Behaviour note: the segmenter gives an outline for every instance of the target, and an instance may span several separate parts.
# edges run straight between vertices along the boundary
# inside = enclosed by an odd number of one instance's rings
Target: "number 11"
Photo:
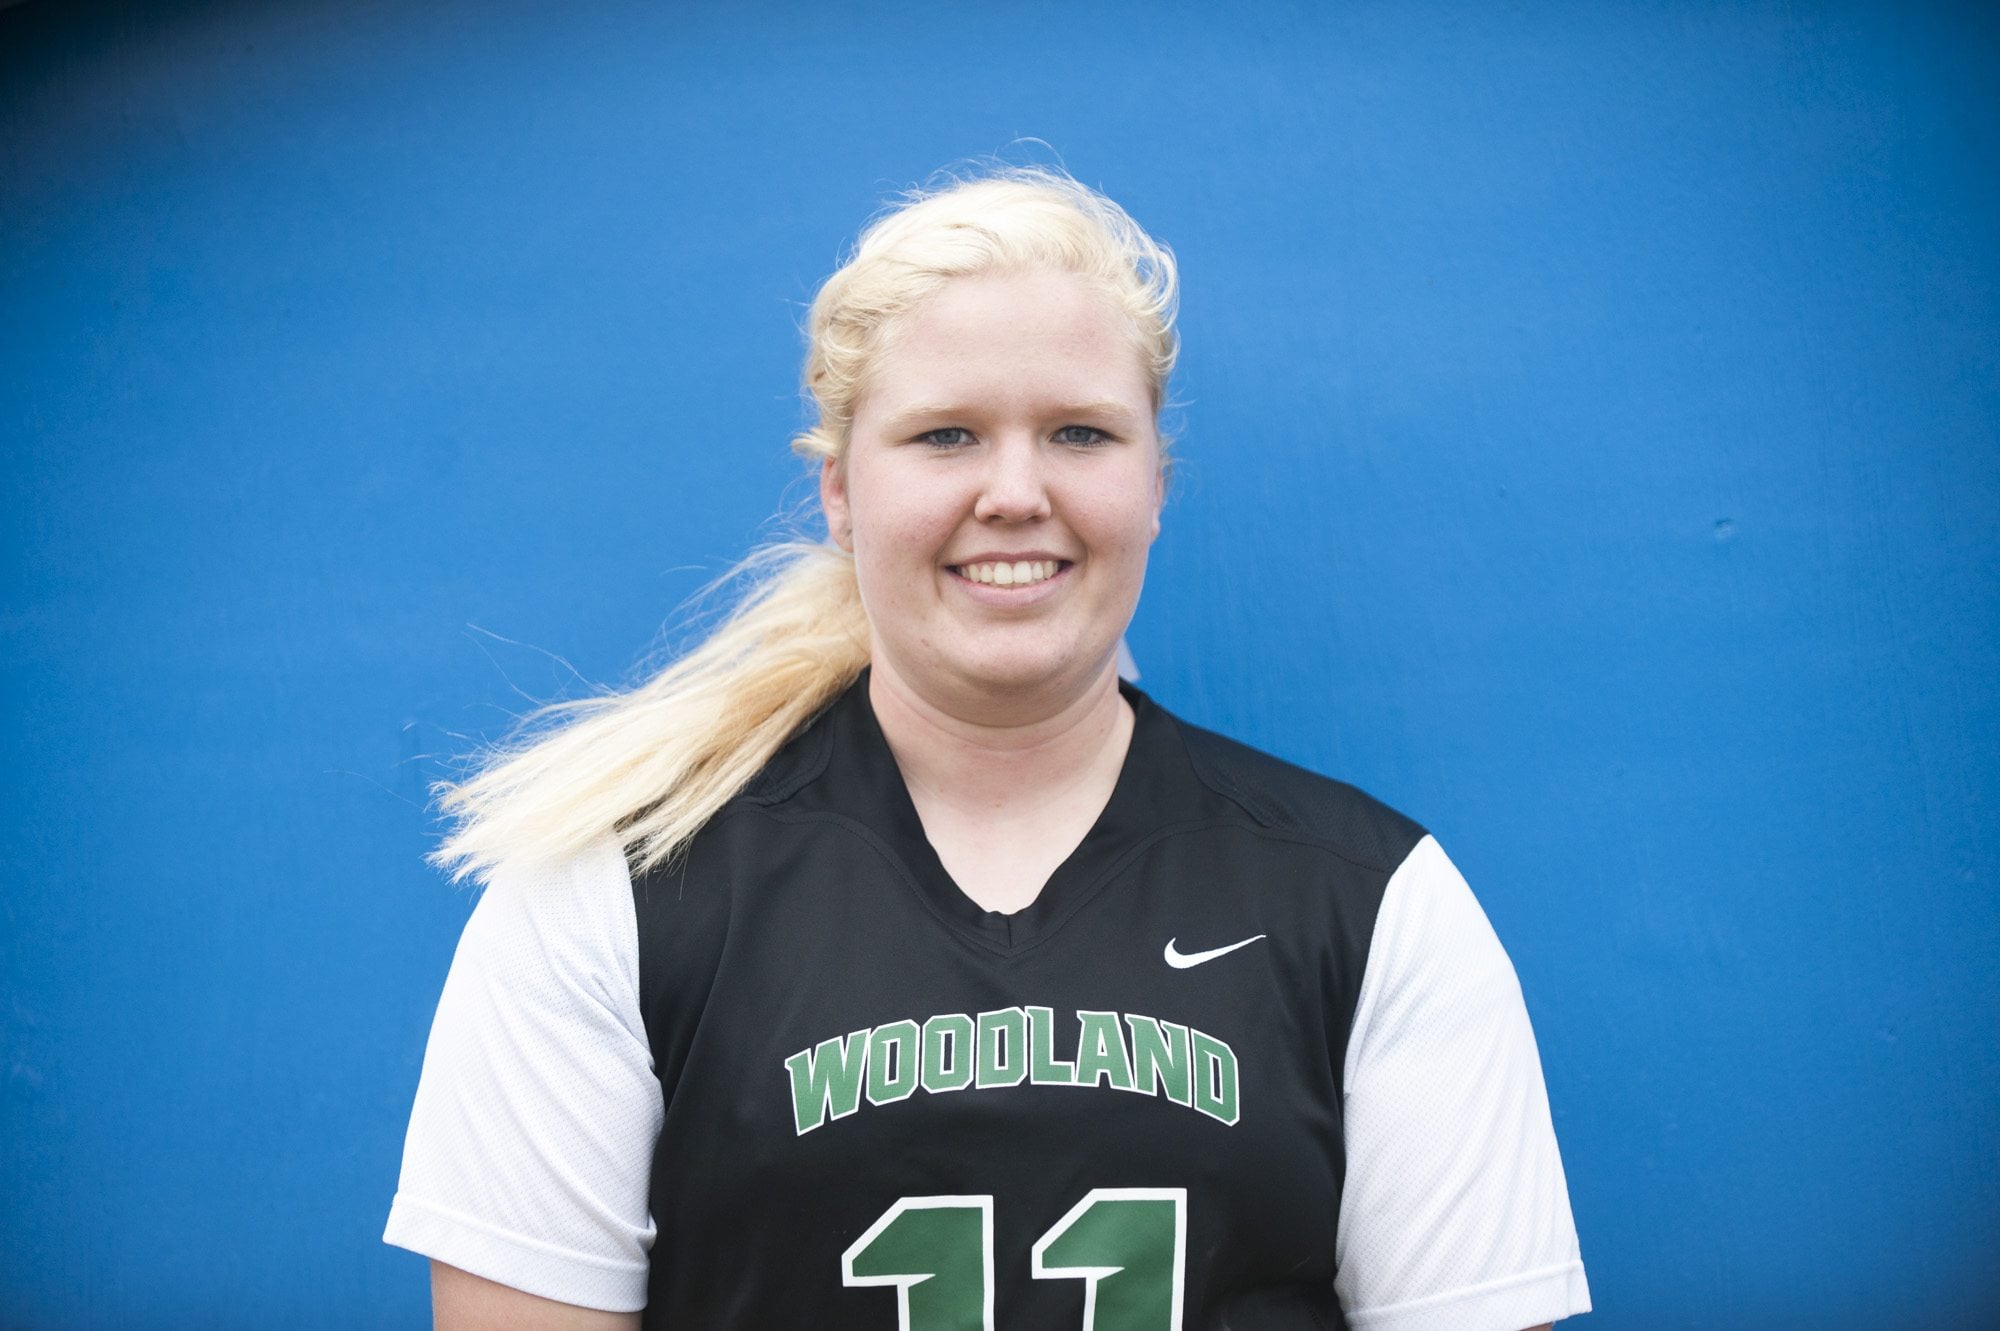
[[[1083,1331],[1180,1331],[1183,1313],[1186,1190],[1182,1188],[1094,1188],[1032,1245],[1031,1272],[1036,1279],[1079,1279],[1086,1282]],[[906,1197],[893,1204],[842,1254],[844,1285],[897,1287],[900,1331],[994,1331],[993,1199],[990,1195]]]

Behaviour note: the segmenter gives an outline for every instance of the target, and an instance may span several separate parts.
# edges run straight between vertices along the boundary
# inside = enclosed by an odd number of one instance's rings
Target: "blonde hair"
[[[485,878],[502,862],[567,858],[603,836],[616,834],[639,871],[672,860],[715,812],[747,785],[784,743],[853,683],[868,662],[868,630],[850,556],[829,541],[794,540],[761,549],[737,568],[750,588],[715,631],[699,645],[636,688],[544,706],[528,718],[514,738],[483,755],[472,777],[438,787],[441,808],[456,824],[431,860],[457,877]],[[910,193],[865,229],[847,260],[822,286],[808,314],[804,386],[817,408],[817,422],[792,441],[806,459],[843,461],[869,367],[905,314],[952,278],[1019,270],[1056,270],[1096,281],[1127,315],[1159,409],[1176,358],[1176,266],[1171,252],[1148,236],[1116,203],[1064,174],[1043,168],[1000,168]]]

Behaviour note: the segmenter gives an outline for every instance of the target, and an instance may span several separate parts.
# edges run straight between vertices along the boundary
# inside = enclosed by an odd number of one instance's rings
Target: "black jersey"
[[[1136,721],[1126,762],[1102,817],[1028,907],[1010,915],[982,910],[954,885],[931,847],[872,712],[864,677],[702,830],[681,866],[636,877],[641,1008],[663,1094],[664,1123],[652,1170],[653,1251],[646,1324],[667,1327],[895,1327],[961,1327],[1081,1327],[1145,1327],[1320,1328],[1344,1325],[1334,1294],[1334,1251],[1344,1169],[1341,1070],[1383,887],[1424,833],[1416,824],[1357,791],[1182,723],[1130,689]]]
[[[566,1303],[644,1313],[648,1327],[1034,1331],[1339,1327],[1503,1331],[1557,1319],[1590,1307],[1534,1045],[1514,972],[1462,879],[1420,827],[1359,792],[1180,722],[1131,689],[1136,724],[1119,780],[1096,825],[1028,907],[1008,916],[982,910],[955,886],[936,857],[873,715],[864,676],[710,820],[675,867],[633,875],[615,842],[561,863],[504,866],[468,921],[433,1027],[386,1238],[476,1274]]]

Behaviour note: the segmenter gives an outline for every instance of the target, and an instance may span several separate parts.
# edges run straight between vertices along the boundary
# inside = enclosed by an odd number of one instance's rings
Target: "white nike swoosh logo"
[[[1176,949],[1177,938],[1170,940],[1164,949],[1164,958],[1168,965],[1177,969],[1185,969],[1199,965],[1264,939],[1268,935],[1261,934],[1225,946],[1191,954],[1183,954]]]

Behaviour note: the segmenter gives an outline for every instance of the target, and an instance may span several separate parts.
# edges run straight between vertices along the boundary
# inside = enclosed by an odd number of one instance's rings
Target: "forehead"
[[[1123,402],[1140,414],[1151,415],[1151,388],[1131,321],[1106,291],[1088,279],[1062,272],[1024,271],[952,279],[894,324],[870,367],[856,415],[900,412],[917,403],[1029,406],[1034,399]]]

